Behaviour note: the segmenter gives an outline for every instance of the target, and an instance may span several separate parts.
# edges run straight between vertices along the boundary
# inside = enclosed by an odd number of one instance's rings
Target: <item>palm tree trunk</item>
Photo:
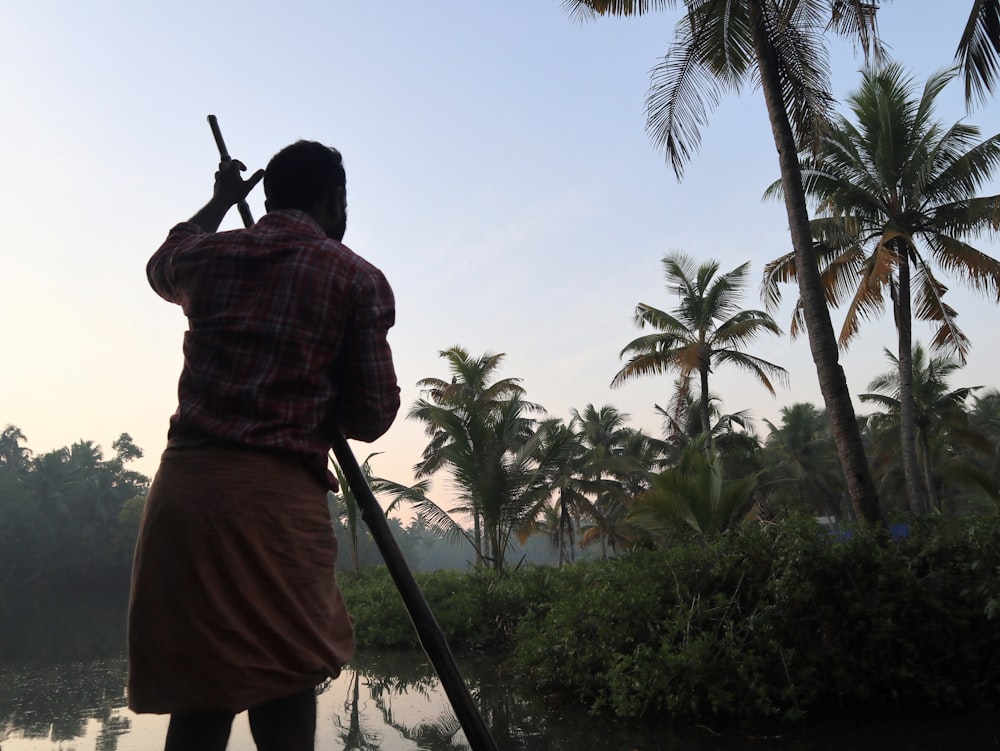
[[[844,373],[839,363],[839,352],[818,268],[794,136],[783,101],[781,84],[759,0],[751,0],[748,5],[754,26],[753,37],[761,84],[778,153],[783,191],[796,263],[796,274],[811,351],[827,413],[850,498],[859,518],[872,527],[885,527]]]
[[[928,513],[932,513],[936,510],[941,510],[941,504],[934,481],[931,452],[927,435],[926,430],[918,430],[918,445],[920,452],[918,456],[923,468],[924,481],[927,491],[928,509]]]
[[[573,522],[572,517],[568,517],[568,529],[569,551],[570,562],[575,562],[575,538],[573,530]]]
[[[922,479],[917,459],[916,438],[916,409],[913,387],[911,292],[909,255],[905,243],[898,239],[893,242],[897,260],[898,282],[898,299],[896,304],[898,341],[898,366],[900,410],[900,429],[902,460],[909,511],[914,514],[926,514],[930,511],[928,493]]]
[[[706,456],[710,455],[712,449],[709,385],[709,366],[707,362],[704,362],[699,365],[701,390],[700,409],[700,415],[702,431],[705,436],[705,452]]]
[[[566,522],[566,510],[561,491],[560,493],[560,508],[559,519],[557,529],[557,542],[559,555],[558,564],[560,568],[565,561],[564,548],[564,530]]]
[[[356,526],[351,528],[350,541],[350,555],[353,572],[355,579],[360,579],[361,574],[360,569],[359,543],[358,538],[358,532]]]
[[[481,567],[484,561],[483,548],[484,540],[478,504],[474,504],[473,508],[474,538],[476,542],[475,546],[476,562],[475,564],[477,569]]]

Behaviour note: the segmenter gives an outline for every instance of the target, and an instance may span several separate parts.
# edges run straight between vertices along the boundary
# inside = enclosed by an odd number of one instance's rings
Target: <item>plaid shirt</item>
[[[339,429],[348,437],[370,442],[386,432],[396,415],[401,401],[386,334],[395,317],[393,292],[382,273],[342,244],[327,237],[317,223],[302,211],[271,212],[249,229],[208,234],[189,221],[175,226],[146,267],[151,287],[166,300],[180,305],[190,322],[183,344],[184,362],[178,389],[179,405],[170,422],[170,438],[220,441],[297,453],[326,476],[330,431]]]

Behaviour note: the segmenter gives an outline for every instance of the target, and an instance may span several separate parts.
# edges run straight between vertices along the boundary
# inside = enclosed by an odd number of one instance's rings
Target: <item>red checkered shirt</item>
[[[162,298],[181,306],[190,323],[183,344],[184,362],[178,389],[179,405],[170,422],[170,438],[215,440],[253,447],[293,452],[326,475],[330,431],[338,429],[349,437],[371,442],[388,429],[401,405],[387,334],[395,315],[393,293],[382,272],[340,243],[328,238],[314,219],[300,211],[271,212],[249,229],[208,234],[192,222],[178,224],[146,266],[149,283]]]

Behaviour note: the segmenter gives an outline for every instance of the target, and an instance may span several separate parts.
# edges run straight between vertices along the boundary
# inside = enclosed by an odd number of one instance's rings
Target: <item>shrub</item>
[[[979,709],[996,705],[1000,696],[1000,535],[996,519],[970,523],[928,518],[913,525],[907,538],[888,543],[857,534],[832,535],[809,520],[791,520],[709,538],[679,540],[670,549],[637,551],[608,561],[582,562],[560,569],[531,566],[502,577],[486,572],[436,572],[416,575],[419,584],[454,650],[495,650],[509,656],[510,667],[537,687],[584,703],[596,711],[632,717],[663,712],[680,721],[777,718],[792,721],[810,714],[934,708]],[[394,585],[384,568],[342,585],[363,647],[414,647],[418,643]]]
[[[514,654],[516,666],[546,690],[567,692],[597,709],[634,717],[648,711],[665,712],[681,720],[782,718],[798,719],[808,711],[878,711],[919,707],[983,707],[997,702],[1000,685],[1000,635],[989,615],[997,600],[997,566],[1000,562],[995,523],[957,533],[944,522],[928,523],[901,543],[886,545],[860,535],[838,541],[805,522],[787,522],[668,550],[626,557],[587,577],[586,598],[559,598],[538,622],[522,621]]]

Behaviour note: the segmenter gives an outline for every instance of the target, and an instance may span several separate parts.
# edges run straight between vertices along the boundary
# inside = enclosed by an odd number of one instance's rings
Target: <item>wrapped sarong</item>
[[[133,711],[157,713],[224,711],[235,712],[316,686],[329,677],[336,677],[354,652],[353,621],[347,611],[335,578],[337,546],[327,505],[326,490],[298,459],[290,455],[212,445],[195,447],[167,447],[151,487],[144,511],[134,561],[128,625],[128,704]]]

